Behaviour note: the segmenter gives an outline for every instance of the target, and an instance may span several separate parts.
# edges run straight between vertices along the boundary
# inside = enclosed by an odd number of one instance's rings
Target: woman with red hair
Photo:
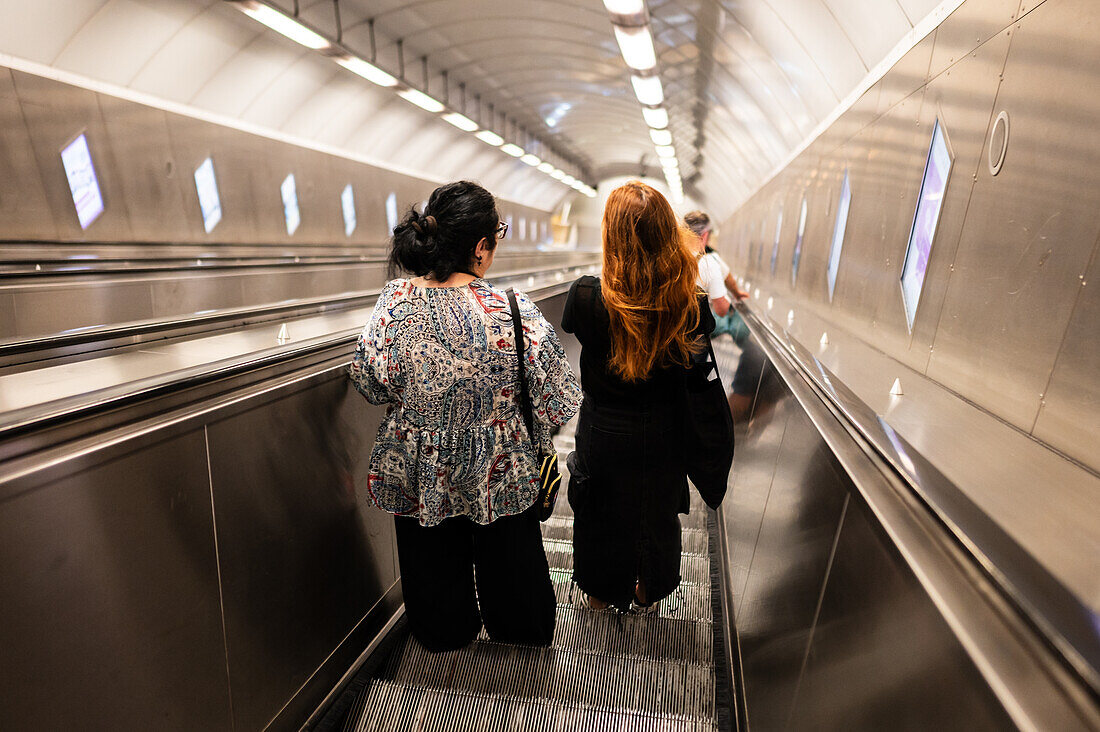
[[[633,180],[611,192],[603,216],[603,278],[585,276],[574,282],[564,309],[562,329],[575,334],[582,345],[580,361],[584,397],[576,434],[576,450],[570,457],[569,501],[574,510],[574,579],[592,609],[616,607],[645,613],[676,589],[680,580],[681,529],[677,513],[688,511],[687,481],[680,443],[684,428],[686,376],[715,322],[696,284],[697,268],[689,232],[681,227],[668,201],[651,186]]]

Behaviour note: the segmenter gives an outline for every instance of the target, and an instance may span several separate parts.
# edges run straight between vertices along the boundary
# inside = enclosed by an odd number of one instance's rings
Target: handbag
[[[732,418],[722,382],[718,374],[717,364],[709,335],[706,338],[705,361],[696,361],[686,375],[685,428],[684,432],[685,446],[686,472],[707,505],[714,509],[721,505],[726,491],[734,454],[734,435]]]
[[[537,511],[540,521],[546,521],[553,513],[561,481],[556,450],[547,455],[537,451],[537,466],[539,470],[539,487],[537,503]],[[515,293],[510,287],[507,291],[515,333],[515,341],[520,385],[519,392],[523,416],[529,439],[534,440],[534,423],[533,410],[526,380],[525,353],[522,322]]]

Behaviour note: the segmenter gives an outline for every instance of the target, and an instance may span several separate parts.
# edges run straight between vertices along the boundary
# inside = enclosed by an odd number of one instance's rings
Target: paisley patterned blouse
[[[550,424],[562,425],[578,412],[581,390],[553,328],[526,295],[516,292],[524,327],[527,382],[535,417],[534,446],[527,437],[518,394],[518,371],[511,314],[506,294],[480,278],[462,287],[421,288],[404,278],[387,283],[358,342],[349,374],[357,390],[373,404],[388,404],[369,460],[368,493],[377,507],[398,515],[417,516],[423,526],[432,526],[451,516],[466,516],[481,524],[523,511],[535,503],[539,482],[535,450],[552,451]]]

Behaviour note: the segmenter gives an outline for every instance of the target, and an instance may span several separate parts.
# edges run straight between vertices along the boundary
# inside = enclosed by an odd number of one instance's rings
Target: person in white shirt
[[[684,223],[696,236],[699,274],[698,283],[701,288],[706,291],[711,308],[715,316],[717,325],[711,337],[729,333],[740,346],[748,334],[747,329],[737,312],[731,306],[730,293],[737,300],[744,300],[750,295],[740,288],[729,267],[717,252],[708,245],[712,229],[710,217],[704,211],[692,211],[684,216]]]

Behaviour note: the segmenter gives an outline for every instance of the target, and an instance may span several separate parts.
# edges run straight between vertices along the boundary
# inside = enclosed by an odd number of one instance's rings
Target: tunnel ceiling
[[[803,141],[941,0],[649,0],[648,7],[670,119],[687,191],[727,214]],[[596,178],[647,171],[660,178],[653,145],[629,81],[630,73],[616,45],[608,12],[599,0],[340,0],[346,24],[373,18],[377,38],[404,38],[407,69],[410,49],[495,99],[527,129],[577,157]],[[304,14],[316,12],[320,23],[331,10],[329,0],[312,0],[302,4]]]
[[[245,17],[224,0],[59,0],[41,3],[0,0],[0,52],[341,149],[435,178],[476,177],[510,199],[549,209],[572,190],[411,105]],[[687,192],[722,217],[732,212],[939,3],[933,0],[649,0],[648,8],[672,130]],[[403,56],[406,79],[460,107],[459,83],[466,86],[465,110],[472,116],[479,96],[482,120],[490,103],[510,121],[492,125],[500,132],[589,183],[614,175],[659,174],[654,149],[602,0],[338,0],[343,45],[368,58],[374,48],[378,65],[396,74]],[[338,35],[333,0],[277,0],[271,4],[291,12],[297,3],[301,18],[327,36]]]

